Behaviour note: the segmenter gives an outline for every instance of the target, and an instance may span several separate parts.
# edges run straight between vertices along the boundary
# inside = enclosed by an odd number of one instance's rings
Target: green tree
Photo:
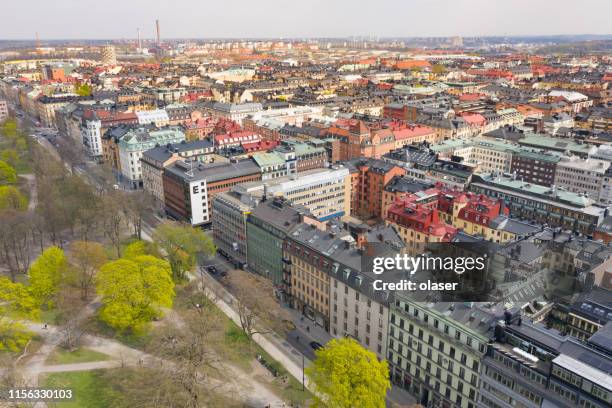
[[[80,96],[91,96],[92,92],[92,89],[90,85],[83,83],[84,84],[79,84],[75,86],[75,93]]]
[[[18,152],[14,149],[7,149],[0,152],[0,160],[5,162],[14,168],[18,166],[19,160],[19,156]]]
[[[14,168],[4,161],[0,161],[0,184],[14,184],[17,180],[17,176],[15,168]]]
[[[306,373],[314,385],[317,393],[323,400],[318,400],[318,405],[323,404],[330,408],[350,408],[354,407],[367,408],[384,408],[386,392],[391,387],[387,362],[378,360],[376,354],[362,347],[356,340],[350,338],[332,339],[324,348],[316,352],[316,358],[311,366],[306,369]]]
[[[57,291],[64,275],[67,269],[67,261],[63,250],[57,247],[53,246],[44,250],[41,254],[31,266],[29,271],[30,285],[31,293],[40,306],[51,307],[53,304],[53,298]]]
[[[161,257],[158,250],[155,245],[156,244],[146,241],[140,240],[136,240],[128,245],[123,252],[123,259],[131,259],[143,255],[149,255],[157,257]]]
[[[196,229],[189,225],[184,223],[164,222],[155,229],[153,236],[154,240],[159,246],[170,263],[174,280],[184,280],[187,272],[192,269],[196,262],[198,255],[213,255],[216,250],[211,238],[206,235],[202,230]]]
[[[170,266],[167,261],[151,256],[145,255],[129,259],[121,259],[107,263],[101,268],[96,277],[96,288],[103,305],[99,312],[99,318],[111,327],[121,332],[141,333],[150,321],[162,315],[161,307],[172,307],[174,295],[174,285]]]
[[[24,325],[15,320],[18,318],[33,319],[38,318],[39,310],[34,299],[24,285],[20,283],[15,283],[4,277],[0,277],[0,352],[4,351],[17,352],[23,349],[33,335],[26,329]]]
[[[0,186],[0,210],[6,210],[25,211],[28,206],[28,200],[16,187],[12,186]]]
[[[437,74],[442,74],[446,72],[446,68],[444,65],[440,64],[436,64],[432,66],[432,73]]]
[[[8,118],[0,127],[0,134],[10,139],[17,137],[19,133],[17,122],[14,118]]]

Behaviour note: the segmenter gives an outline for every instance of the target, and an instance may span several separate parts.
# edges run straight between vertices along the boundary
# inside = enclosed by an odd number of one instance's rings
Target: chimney
[[[159,20],[156,20],[156,40],[157,46],[159,46],[161,42],[160,37],[160,27]]]
[[[140,28],[137,28],[137,44],[138,50],[142,50],[142,45],[140,33]]]

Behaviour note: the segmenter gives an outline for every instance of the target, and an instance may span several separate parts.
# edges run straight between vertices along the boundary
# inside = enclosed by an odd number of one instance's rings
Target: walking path
[[[28,328],[33,332],[41,336],[45,342],[41,348],[28,362],[24,369],[24,378],[30,386],[38,385],[39,376],[43,373],[53,372],[76,371],[143,365],[151,367],[158,366],[173,366],[173,362],[159,358],[143,351],[132,348],[114,340],[92,335],[85,335],[82,339],[82,346],[97,352],[112,356],[112,360],[96,362],[54,365],[46,366],[44,363],[54,348],[58,345],[62,338],[61,330],[53,325],[46,328],[38,323],[27,323]],[[208,382],[211,387],[215,387],[219,392],[243,401],[250,407],[262,408],[267,406],[278,407],[283,406],[284,402],[261,383],[250,377],[247,373],[233,365],[223,363],[221,368],[228,376],[229,380],[227,382],[209,378]],[[35,407],[44,407],[41,403]]]
[[[276,333],[270,333],[266,334],[254,334],[252,339],[270,355],[284,366],[290,374],[300,382],[304,379],[306,388],[313,391],[308,379],[303,377],[303,368],[308,367],[312,362],[305,358],[302,354]],[[212,301],[235,323],[240,327],[240,319],[239,315],[231,305],[235,302],[232,294],[206,272],[202,272],[202,288],[207,297]],[[190,279],[197,279],[193,275]]]

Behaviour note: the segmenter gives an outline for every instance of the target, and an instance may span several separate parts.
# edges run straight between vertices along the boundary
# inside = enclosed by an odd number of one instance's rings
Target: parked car
[[[313,350],[317,350],[323,348],[323,346],[319,343],[315,341],[313,341],[309,343],[309,344]]]
[[[217,268],[214,266],[209,266],[206,268],[209,273],[213,274],[213,275],[217,273]]]

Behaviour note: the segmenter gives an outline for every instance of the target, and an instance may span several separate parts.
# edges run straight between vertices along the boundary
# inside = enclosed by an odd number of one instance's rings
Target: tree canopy
[[[12,186],[0,186],[0,210],[6,210],[25,211],[28,206],[28,200],[16,187]]]
[[[29,272],[30,284],[29,288],[34,298],[40,306],[52,306],[54,296],[57,292],[63,276],[66,272],[68,264],[63,250],[58,247],[53,246],[44,250],[41,254],[31,266]]]
[[[80,96],[91,96],[92,92],[92,89],[90,85],[83,83],[84,84],[79,84],[75,86],[75,93]]]
[[[103,305],[99,312],[99,316],[101,320],[118,331],[137,333],[142,332],[148,323],[155,318],[161,316],[161,307],[171,307],[175,293],[170,266],[167,261],[147,255],[143,255],[128,259],[120,259],[107,263],[101,267],[96,277],[96,285],[97,293],[101,296]]]
[[[172,269],[172,273],[175,280],[184,280],[187,272],[192,269],[195,264],[198,255],[211,255],[215,253],[215,247],[212,239],[205,234],[202,230],[194,228],[190,225],[182,223],[168,222],[163,222],[154,231],[153,238],[162,250],[170,263]]]
[[[0,184],[12,184],[16,183],[17,179],[17,174],[15,169],[10,165],[4,161],[0,161]]]
[[[24,285],[20,283],[15,283],[4,277],[0,277],[0,352],[7,350],[11,352],[20,352],[33,335],[21,324],[14,318],[19,318],[34,319],[38,317],[39,313],[36,302]]]
[[[349,408],[353,407],[368,408],[384,408],[386,392],[391,387],[387,362],[378,360],[376,354],[366,349],[355,340],[350,338],[332,339],[324,348],[316,350],[316,357],[311,366],[306,369],[306,373],[313,383],[318,394],[322,395],[323,403],[330,408]]]

